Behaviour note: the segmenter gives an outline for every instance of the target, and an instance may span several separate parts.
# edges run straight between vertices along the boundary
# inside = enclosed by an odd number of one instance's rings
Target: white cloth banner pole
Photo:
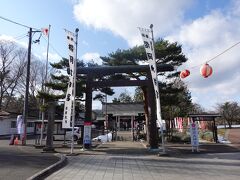
[[[22,134],[23,132],[23,122],[22,115],[18,115],[17,118],[16,122],[17,126],[17,134]]]
[[[154,88],[156,101],[157,113],[157,122],[159,126],[161,131],[161,135],[162,143],[163,153],[165,153],[164,136],[163,131],[163,124],[161,115],[160,96],[158,82],[157,74],[157,70],[155,54],[154,46],[153,33],[151,30],[142,28],[139,28],[144,44],[145,49],[147,57],[149,64],[151,74]],[[152,33],[151,37],[150,34],[150,33]]]
[[[153,45],[154,47],[153,41],[150,35],[150,32],[152,32],[148,29],[139,28],[139,29],[141,33],[144,44],[144,45],[148,60],[151,73],[152,77],[153,84],[155,93],[156,100],[157,114],[158,125],[162,128],[163,125],[161,116],[160,99],[159,89],[158,85],[157,72],[156,62],[154,49]]]
[[[62,128],[71,128],[74,126],[75,108],[75,87],[76,81],[75,83],[76,77],[76,72],[75,74],[76,68],[76,59],[75,54],[76,56],[75,38],[75,34],[69,31],[65,30],[66,32],[68,46],[69,58],[69,82],[65,100],[64,111],[63,119],[62,124]]]

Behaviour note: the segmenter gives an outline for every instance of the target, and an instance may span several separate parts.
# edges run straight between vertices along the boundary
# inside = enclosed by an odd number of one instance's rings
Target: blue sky
[[[76,27],[80,29],[79,34],[79,46],[78,50],[80,55],[89,52],[94,51],[98,52],[102,54],[106,54],[118,48],[127,48],[127,43],[122,38],[118,37],[113,38],[111,32],[99,31],[93,28],[89,28],[85,25],[78,22],[74,16],[73,11],[73,2],[70,0],[52,0],[48,1],[44,0],[38,1],[25,0],[21,1],[15,0],[11,0],[9,1],[2,1],[0,9],[0,15],[7,18],[26,25],[29,26],[41,29],[43,27],[48,27],[49,23],[51,26],[51,35],[50,39],[52,46],[58,51],[56,52],[52,49],[54,54],[55,52],[62,56],[65,56],[67,52],[64,48],[66,48],[65,39],[65,33],[63,29],[74,31]],[[11,36],[16,37],[23,34],[27,32],[27,29],[15,25],[1,20],[1,28],[0,33]]]
[[[179,68],[179,70],[186,68],[191,70],[191,75],[184,80],[192,93],[193,101],[200,104],[208,110],[214,109],[215,104],[227,101],[235,101],[239,102],[240,98],[239,92],[240,88],[239,84],[240,74],[238,68],[240,64],[240,56],[238,53],[239,45],[210,63],[214,72],[212,76],[207,79],[202,78],[199,74],[199,67],[192,69],[191,67],[203,63],[213,57],[240,40],[240,25],[239,21],[240,11],[240,3],[236,0],[130,0],[78,0],[20,0],[2,0],[0,8],[0,16],[7,18],[26,25],[40,29],[51,24],[50,46],[50,61],[57,61],[60,56],[66,56],[67,52],[64,28],[73,31],[79,27],[79,36],[78,57],[87,60],[93,59],[97,62],[100,62],[99,56],[104,56],[118,49],[125,49],[142,43],[138,31],[136,27],[149,27],[150,23],[154,24],[154,32],[155,38],[161,37],[173,42],[177,41],[182,44],[183,50],[189,60],[186,64]],[[27,33],[28,29],[10,23],[0,19],[0,39],[12,39]],[[46,52],[46,42],[43,38],[38,46],[36,43],[33,47],[32,52],[44,60]],[[21,39],[17,39],[20,44],[27,45],[27,37]],[[100,107],[99,103],[94,102],[93,108]],[[116,91],[119,93],[123,89],[119,87]],[[38,38],[37,33],[33,38]],[[131,88],[127,92],[132,93]]]

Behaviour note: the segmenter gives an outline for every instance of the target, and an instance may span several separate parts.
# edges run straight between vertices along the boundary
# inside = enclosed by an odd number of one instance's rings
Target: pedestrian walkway
[[[120,141],[115,142],[109,142],[101,145],[97,148],[95,150],[79,151],[79,155],[75,156],[68,156],[69,162],[67,166],[48,177],[48,180],[113,180],[149,180],[147,179],[155,180],[163,179],[166,180],[181,179],[185,180],[200,179],[234,180],[240,178],[240,161],[230,157],[240,158],[240,153],[234,153],[227,155],[225,155],[223,159],[216,157],[221,157],[221,155],[216,156],[211,154],[207,155],[199,154],[195,156],[183,156],[185,157],[178,156],[160,157],[155,154],[158,152],[149,152],[140,142]]]
[[[0,180],[25,180],[30,177],[55,163],[59,161],[59,157],[49,153],[42,153],[42,149],[36,149],[32,144],[30,145],[28,140],[26,146],[18,145],[9,145],[9,140],[0,140]]]

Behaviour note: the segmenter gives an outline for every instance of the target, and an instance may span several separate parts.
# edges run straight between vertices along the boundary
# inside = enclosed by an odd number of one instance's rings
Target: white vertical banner
[[[23,134],[24,129],[23,128],[23,120],[22,115],[18,115],[17,118],[16,123],[17,127],[16,125],[17,129],[17,134]]]
[[[76,72],[75,74],[76,68],[76,49],[75,42],[76,42],[75,38],[75,34],[67,30],[65,30],[66,32],[67,41],[68,45],[69,63],[69,80],[68,87],[65,100],[64,111],[62,124],[62,128],[72,128],[73,123],[74,125],[73,119],[75,118],[73,118],[75,102],[75,92],[74,90],[76,82]]]
[[[159,127],[163,128],[163,125],[161,115],[160,98],[159,88],[158,86],[157,71],[156,62],[154,48],[153,39],[150,34],[151,32],[151,30],[149,29],[139,28],[144,44],[145,49],[148,60],[149,65],[151,73],[154,89],[155,93],[157,109],[157,122]]]

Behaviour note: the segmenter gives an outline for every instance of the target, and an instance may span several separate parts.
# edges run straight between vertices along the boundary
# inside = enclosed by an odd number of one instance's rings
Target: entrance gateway
[[[149,122],[147,123],[148,141],[150,148],[158,148],[157,136],[156,115],[156,106],[155,99],[154,90],[152,82],[150,70],[148,65],[123,65],[119,66],[95,67],[83,67],[77,68],[77,75],[85,74],[87,76],[86,87],[86,97],[85,110],[86,108],[85,117],[85,122],[92,122],[92,94],[93,88],[100,87],[110,87],[133,86],[144,86],[147,88],[148,110],[148,118]],[[119,74],[122,73],[147,73],[147,78],[143,80],[99,80],[106,76],[115,74]],[[168,64],[157,65],[157,72],[161,72],[172,71],[174,70],[173,66]],[[96,78],[98,81],[93,80]]]
[[[143,102],[133,102],[119,103],[121,102],[113,103],[108,103],[102,102],[102,112],[105,112],[105,117],[104,119],[107,129],[114,132],[114,137],[116,140],[131,141],[137,140],[143,137],[143,133],[146,133],[145,117],[144,104]],[[107,113],[107,117],[106,119],[106,115]]]

